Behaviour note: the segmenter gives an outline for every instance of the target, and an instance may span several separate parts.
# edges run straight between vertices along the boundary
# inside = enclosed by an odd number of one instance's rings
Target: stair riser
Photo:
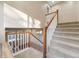
[[[79,57],[79,49],[74,48],[60,43],[58,43],[58,42],[53,44],[54,46],[50,48],[56,49],[57,50],[63,53],[64,54],[68,55],[68,56],[76,57],[77,58]],[[65,50],[62,49],[65,49]],[[61,49],[61,51],[60,50]],[[66,51],[65,51],[66,50]],[[59,53],[60,54],[60,53]]]
[[[57,29],[57,27],[55,31],[59,31],[68,32],[79,32],[79,29]]]
[[[67,33],[69,34],[65,33],[56,33],[55,31],[54,35],[65,36],[70,37],[68,36],[75,37],[79,38],[79,35],[77,34],[71,34]]]
[[[68,23],[64,23],[58,24],[59,26],[68,25],[79,25],[79,22],[70,22]]]
[[[64,41],[65,42],[74,44],[79,45],[79,40],[68,39],[64,38],[54,37],[53,39],[57,40],[62,39],[59,41]],[[53,40],[52,39],[52,41],[53,41]]]
[[[53,40],[53,45],[52,43],[53,47],[52,45],[51,48],[58,47],[70,50],[73,52],[78,54],[79,52],[79,48],[72,47],[61,43],[55,42]]]
[[[48,57],[55,58],[72,58],[72,56],[67,55],[53,48],[50,48],[49,53],[50,53]]]
[[[79,38],[78,40],[79,36],[79,22],[74,22],[72,23],[67,23],[58,25],[56,29],[55,30],[53,37],[52,35],[52,40],[50,42],[49,53],[49,57],[51,57],[58,58],[56,57],[61,58],[59,57],[64,58],[62,57],[66,58],[70,58],[71,57],[72,58],[77,57],[75,58],[79,58]]]
[[[73,35],[71,34],[78,35],[79,35],[79,32],[69,32],[65,31],[67,32],[59,31],[55,31],[54,33],[64,34],[68,34]]]
[[[79,26],[79,25],[73,25],[65,26],[61,25],[63,26],[58,26],[58,28],[78,28]]]

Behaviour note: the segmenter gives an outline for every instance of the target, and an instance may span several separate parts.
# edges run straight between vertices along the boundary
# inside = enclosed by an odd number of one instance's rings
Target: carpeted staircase
[[[0,58],[2,58],[2,44],[0,42]]]
[[[73,22],[69,23],[65,23],[59,24],[58,25],[55,31],[53,36],[52,37],[52,41],[51,39],[50,45],[48,49],[48,58],[79,58],[79,22]]]

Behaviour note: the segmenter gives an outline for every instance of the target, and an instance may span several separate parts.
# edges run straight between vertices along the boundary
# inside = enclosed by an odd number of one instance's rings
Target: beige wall
[[[74,22],[79,21],[78,19],[79,17],[78,18],[79,13],[78,9],[79,11],[79,2],[74,2],[70,1],[68,2],[64,2],[60,4],[56,5],[51,9],[55,10],[58,9],[59,11],[59,23]]]

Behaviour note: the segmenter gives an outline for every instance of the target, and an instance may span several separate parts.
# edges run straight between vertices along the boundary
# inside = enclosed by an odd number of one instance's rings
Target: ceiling
[[[56,1],[52,4],[51,1],[6,1],[4,2],[15,8],[33,17],[41,21],[42,22],[44,22],[46,19],[44,11],[42,8],[43,8],[42,5],[43,7],[46,3],[47,4],[54,5],[62,2],[64,1]],[[50,2],[50,3],[49,4],[49,2]]]
[[[7,1],[6,3],[19,10],[35,18],[39,20],[44,20],[45,18],[44,11],[43,13],[42,7],[43,5],[49,3],[46,1]]]

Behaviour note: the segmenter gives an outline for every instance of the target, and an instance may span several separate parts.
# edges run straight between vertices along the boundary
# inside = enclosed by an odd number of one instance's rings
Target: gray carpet
[[[14,58],[42,58],[43,57],[43,53],[33,48],[28,48],[27,50],[19,54],[14,56]]]
[[[2,44],[0,42],[0,58],[2,58]]]

